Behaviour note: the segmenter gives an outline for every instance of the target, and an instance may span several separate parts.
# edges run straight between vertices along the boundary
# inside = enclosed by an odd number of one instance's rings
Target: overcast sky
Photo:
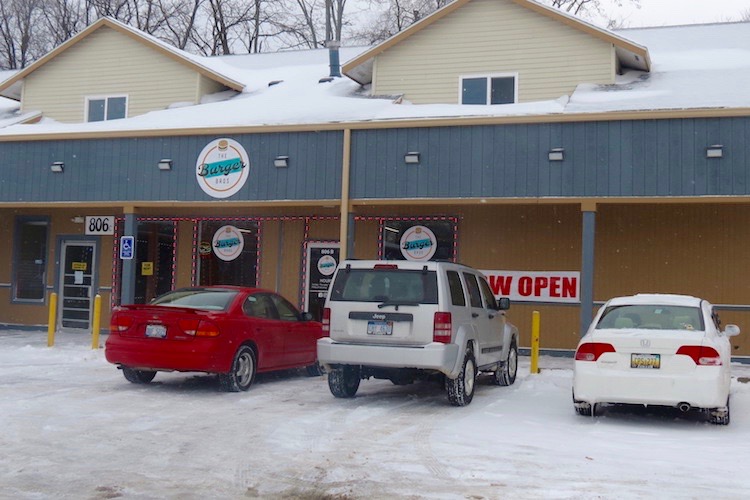
[[[607,9],[613,19],[623,19],[625,27],[656,26],[704,23],[734,21],[739,21],[742,13],[750,9],[750,0],[640,0],[640,8],[634,7],[632,3],[625,0],[622,7],[611,7]],[[616,4],[614,0],[604,0],[605,3]]]

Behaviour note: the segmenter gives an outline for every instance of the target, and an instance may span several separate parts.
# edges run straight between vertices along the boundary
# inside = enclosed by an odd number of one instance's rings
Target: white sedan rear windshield
[[[428,304],[437,304],[437,279],[435,271],[386,269],[351,269],[339,271],[331,290],[330,301],[384,302]]]
[[[158,297],[151,302],[152,305],[156,305],[172,307],[182,307],[211,310],[226,310],[238,293],[232,290],[219,290],[191,289],[189,290],[177,290]]]
[[[637,304],[639,305],[624,305],[607,307],[595,328],[600,329],[629,329],[633,328],[640,329],[669,330],[704,330],[704,326],[700,308],[696,307],[655,305]]]

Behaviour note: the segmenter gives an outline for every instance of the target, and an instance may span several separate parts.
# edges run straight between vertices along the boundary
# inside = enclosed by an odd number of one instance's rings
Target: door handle
[[[477,318],[479,315],[478,313],[474,312],[473,311],[472,316],[473,318]]]

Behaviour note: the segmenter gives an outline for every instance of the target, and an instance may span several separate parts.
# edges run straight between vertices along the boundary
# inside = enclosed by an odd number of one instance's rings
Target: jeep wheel
[[[515,381],[517,373],[518,352],[515,340],[512,340],[505,362],[494,372],[494,381],[497,385],[504,386],[511,386]]]
[[[360,383],[360,371],[358,366],[352,366],[349,365],[333,369],[328,373],[328,383],[331,393],[338,398],[353,398],[357,391]]]
[[[463,406],[468,405],[472,401],[474,393],[477,370],[473,353],[471,349],[467,349],[465,355],[462,369],[457,378],[454,379],[446,378],[445,383],[449,402],[455,406]]]

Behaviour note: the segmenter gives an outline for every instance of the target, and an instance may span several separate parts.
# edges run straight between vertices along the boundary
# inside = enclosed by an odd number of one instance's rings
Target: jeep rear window
[[[337,275],[330,292],[330,301],[386,302],[410,302],[424,304],[437,304],[437,279],[435,271],[385,269],[350,269],[349,271],[341,270]]]

